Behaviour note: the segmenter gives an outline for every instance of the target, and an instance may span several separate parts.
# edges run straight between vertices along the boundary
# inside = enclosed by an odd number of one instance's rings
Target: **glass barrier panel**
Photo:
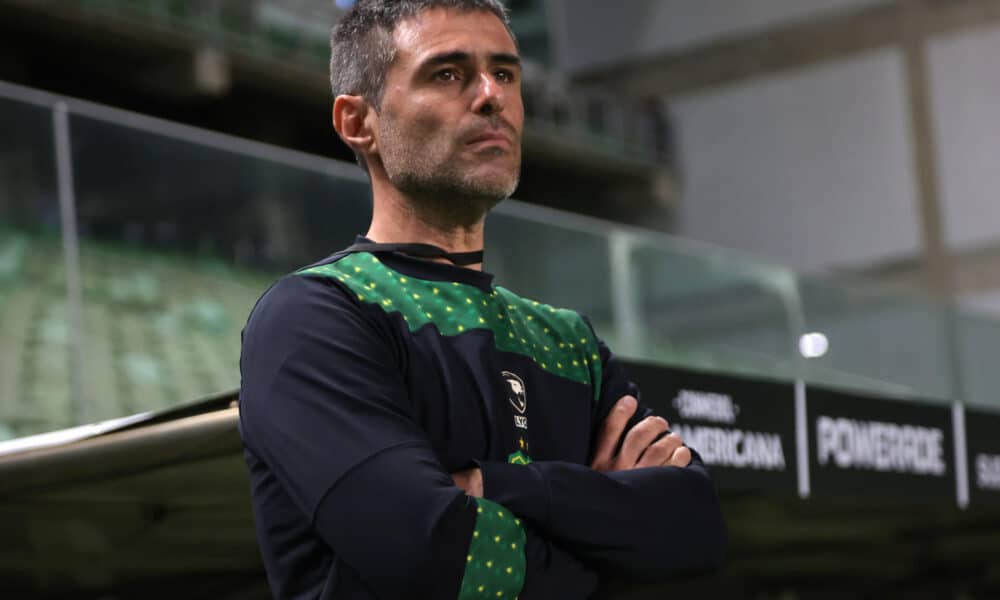
[[[254,302],[276,277],[346,246],[367,227],[371,212],[366,178],[342,164],[127,115],[127,126],[90,113],[70,116],[84,311],[83,395],[89,421],[158,409],[237,388],[239,333]],[[626,356],[677,365],[816,382],[881,393],[992,403],[992,370],[986,360],[999,324],[954,315],[916,296],[841,285],[816,277],[797,278],[789,271],[706,246],[693,248],[663,236],[640,234],[598,222],[580,227],[575,218],[552,212],[524,211],[512,203],[503,205],[488,220],[486,268],[496,275],[497,283],[541,301],[582,311],[612,348]],[[0,153],[0,344],[0,436],[20,435],[75,424],[71,352],[50,109],[0,100]],[[803,359],[799,337],[808,332],[823,334],[824,351]],[[626,239],[628,274],[616,272],[619,245]],[[625,292],[611,287],[625,281]]]
[[[737,373],[795,378],[796,358],[793,353],[794,328],[789,308],[790,273],[780,269],[753,263],[733,253],[723,253],[716,250],[695,252],[670,243],[665,237],[661,242],[637,241],[632,253],[639,319],[643,336],[638,358],[690,367],[721,370]]]
[[[53,127],[52,108],[0,97],[0,265],[0,440],[73,425],[74,399],[71,384],[71,333],[69,325],[64,252],[62,244]]]
[[[969,405],[1000,407],[1000,370],[997,365],[997,359],[1000,355],[1000,321],[973,313],[959,313],[956,318],[956,326],[958,334],[958,353],[954,362],[960,370],[959,387],[959,398]]]
[[[87,355],[87,398],[93,418],[104,418],[162,408],[237,389],[241,329],[257,297],[280,275],[318,260],[350,244],[357,233],[364,231],[370,216],[369,187],[361,178],[345,178],[321,167],[333,163],[312,158],[312,169],[285,162],[147,130],[131,128],[86,116],[74,115],[71,122],[81,245]]]
[[[883,393],[903,395],[942,401],[954,399],[956,395],[955,376],[951,367],[956,338],[950,315],[945,309],[915,295],[838,284],[804,276],[799,282],[806,332],[822,335],[827,346],[806,361],[808,381]]]
[[[495,275],[495,283],[524,296],[555,306],[579,311],[589,318],[596,332],[614,348],[616,344],[610,288],[611,272],[608,242],[606,237],[593,233],[581,231],[552,222],[543,222],[506,213],[503,204],[487,218],[485,269]]]

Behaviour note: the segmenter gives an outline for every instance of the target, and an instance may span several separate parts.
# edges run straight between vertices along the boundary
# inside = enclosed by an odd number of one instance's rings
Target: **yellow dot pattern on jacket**
[[[525,577],[526,563],[524,546],[526,537],[523,525],[512,513],[498,504],[482,498],[477,498],[477,519],[466,559],[466,565],[458,600],[507,598],[515,599],[522,589]]]
[[[592,330],[578,313],[523,298],[499,286],[488,292],[464,283],[435,281],[413,278],[389,268],[370,253],[348,254],[336,262],[301,270],[298,274],[330,277],[339,281],[354,293],[359,302],[378,306],[387,313],[400,313],[412,332],[432,323],[445,336],[456,336],[475,330],[492,330],[497,350],[528,356],[544,371],[593,387],[595,401],[600,397],[601,365],[597,340]]]

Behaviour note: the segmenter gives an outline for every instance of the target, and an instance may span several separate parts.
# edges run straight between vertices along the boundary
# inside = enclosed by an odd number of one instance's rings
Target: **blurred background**
[[[508,0],[525,62],[524,96],[527,118],[522,182],[515,196],[488,219],[487,267],[503,285],[540,300],[581,310],[620,355],[639,362],[744,377],[780,380],[931,406],[1000,410],[1000,71],[1000,0]],[[330,126],[328,30],[352,3],[343,0],[0,0],[0,441],[0,594],[4,597],[268,597],[256,550],[235,418],[240,330],[256,298],[281,274],[334,252],[365,231],[370,214],[368,182]],[[799,598],[892,597],[974,598],[1000,596],[1000,503],[906,498],[811,498],[799,493],[728,492],[724,497],[733,541],[725,572],[671,586],[697,597]],[[636,589],[628,597],[665,597],[662,591]]]

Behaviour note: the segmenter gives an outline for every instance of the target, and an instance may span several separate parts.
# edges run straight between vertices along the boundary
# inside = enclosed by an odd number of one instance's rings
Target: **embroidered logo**
[[[523,380],[517,375],[508,371],[502,371],[501,374],[506,385],[507,398],[515,412],[513,420],[515,427],[526,431],[528,427],[526,413],[526,389]]]
[[[508,371],[502,371],[501,374],[506,384],[508,399],[511,405],[519,414],[523,415],[526,411],[526,392],[523,380],[517,375]]]

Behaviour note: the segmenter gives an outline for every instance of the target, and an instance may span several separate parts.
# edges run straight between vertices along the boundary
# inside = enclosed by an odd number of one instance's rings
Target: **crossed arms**
[[[454,482],[470,496],[493,499],[539,527],[549,555],[560,558],[560,568],[530,570],[526,590],[532,592],[531,597],[549,597],[560,589],[560,597],[571,598],[587,596],[567,594],[563,586],[567,579],[587,582],[587,568],[633,580],[658,581],[678,573],[716,568],[722,561],[725,535],[715,496],[700,459],[694,458],[679,436],[669,432],[667,420],[657,416],[641,416],[636,398],[626,395],[615,404],[603,422],[590,468],[569,463],[535,462],[525,466],[480,462],[480,467],[451,474]],[[548,512],[536,496],[543,493],[549,494]]]
[[[635,469],[639,468],[664,466],[687,467],[691,461],[691,453],[680,436],[669,431],[669,423],[660,416],[648,416],[631,429],[626,427],[635,414],[639,404],[635,397],[628,395],[622,397],[615,405],[604,421],[591,464],[592,469],[602,473]],[[483,497],[482,469],[476,467],[452,473],[454,483],[472,497]]]

